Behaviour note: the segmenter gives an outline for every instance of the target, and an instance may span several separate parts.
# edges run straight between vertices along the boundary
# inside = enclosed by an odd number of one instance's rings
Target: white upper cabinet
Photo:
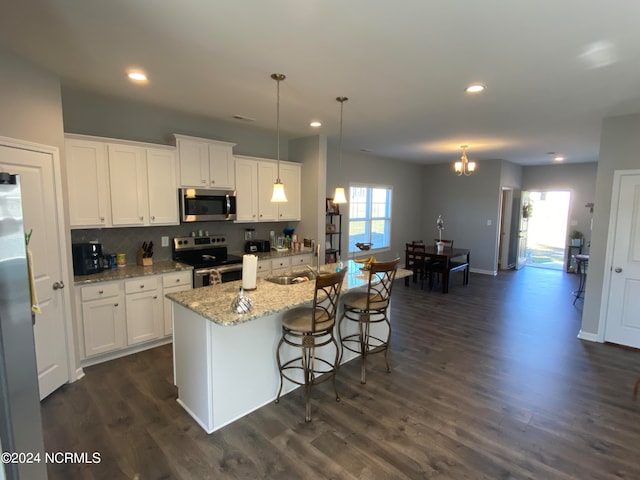
[[[284,203],[278,203],[278,221],[291,221],[300,220],[301,214],[301,164],[297,163],[284,162],[280,162],[280,178],[284,186],[286,196],[288,201]]]
[[[179,182],[181,187],[225,189],[235,190],[236,186],[233,150],[234,143],[224,142],[174,134],[178,155],[180,177]]]
[[[111,223],[107,153],[106,143],[74,138],[65,138],[65,155],[66,161],[70,223],[71,228],[110,227]]]
[[[127,145],[108,144],[109,160],[109,175],[111,186],[112,226],[139,226],[148,223],[149,215],[146,158],[144,149]]]
[[[271,201],[273,190],[273,185],[275,182],[277,177],[276,168],[276,163],[269,161],[260,161],[258,165],[258,201],[259,221],[278,221],[278,203],[272,203]]]
[[[301,202],[301,164],[280,161],[280,177],[283,182],[288,201],[284,203],[271,203],[273,185],[277,178],[277,162],[273,160],[238,155],[235,157],[236,169],[237,222],[259,222],[292,221],[300,220]]]
[[[236,157],[235,163],[236,175],[236,194],[237,222],[258,222],[258,169],[257,171],[258,161],[246,158]]]
[[[86,137],[78,135],[66,135],[65,140],[69,197],[70,224],[72,228],[164,225],[179,225],[175,148],[172,147],[96,137]]]
[[[178,200],[176,174],[176,164],[175,151],[172,149],[146,149],[147,159],[148,195],[149,207],[149,225],[179,225]]]

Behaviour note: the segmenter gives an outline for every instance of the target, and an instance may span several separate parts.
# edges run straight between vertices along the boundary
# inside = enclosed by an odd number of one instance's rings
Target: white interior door
[[[608,303],[606,318],[605,341],[640,348],[640,191],[640,174],[628,174],[622,173],[614,177],[614,197],[617,190],[617,199],[612,202],[611,218],[616,220],[611,225],[614,233],[611,263]]]
[[[516,269],[522,269],[526,264],[526,257],[528,234],[528,218],[525,218],[523,214],[523,207],[530,202],[530,192],[526,191],[522,191],[521,196],[521,200],[519,216],[519,224],[517,248],[517,252]]]
[[[62,259],[67,257],[63,253],[58,227],[58,206],[54,173],[54,158],[52,154],[4,145],[0,145],[0,170],[21,175],[23,213],[26,232],[32,231],[30,246],[33,256],[34,273],[37,295],[42,314],[37,314],[34,330],[40,393],[41,400],[69,380],[69,367],[66,325],[66,317],[69,313],[65,307],[64,288]]]

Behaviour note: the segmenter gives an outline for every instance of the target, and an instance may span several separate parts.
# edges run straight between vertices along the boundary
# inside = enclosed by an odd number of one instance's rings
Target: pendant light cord
[[[335,99],[341,103],[340,112],[340,123],[339,146],[339,157],[338,176],[340,179],[341,175],[342,153],[343,128],[343,110],[344,104],[348,99],[348,97],[338,97]]]
[[[277,136],[277,181],[280,182],[279,170],[280,150],[280,119],[279,121],[280,115],[280,78],[277,78]]]

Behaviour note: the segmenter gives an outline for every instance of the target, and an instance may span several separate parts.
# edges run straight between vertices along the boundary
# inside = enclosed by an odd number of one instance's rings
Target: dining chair
[[[343,312],[338,323],[338,333],[341,343],[341,360],[345,349],[360,355],[361,359],[361,384],[366,383],[366,365],[367,357],[371,354],[383,352],[385,360],[387,372],[390,372],[388,356],[391,334],[391,326],[388,315],[388,310],[392,288],[400,258],[384,262],[375,262],[370,265],[367,291],[353,290],[346,293],[343,298]],[[386,323],[386,338],[380,338],[384,335],[370,331],[373,324]],[[347,333],[343,327],[345,319],[352,322],[357,322],[357,333]]]
[[[466,260],[454,260],[460,257],[454,257],[449,260],[448,269],[450,273],[461,271],[463,272],[463,282],[468,284],[469,266]],[[429,289],[433,288],[433,280],[434,274],[438,283],[440,280],[440,276],[443,272],[445,265],[443,262],[437,261],[433,261],[428,265],[429,269],[425,273],[429,281]],[[453,249],[454,240],[450,239],[436,239],[434,241],[434,248],[437,248],[437,243],[440,242],[444,245],[444,251],[452,251]]]
[[[280,385],[275,403],[279,402],[285,378],[293,383],[304,387],[305,403],[305,422],[311,421],[311,392],[313,385],[332,379],[336,400],[340,400],[337,390],[335,376],[341,351],[334,335],[334,329],[340,293],[347,267],[338,272],[318,275],[315,281],[315,288],[313,304],[309,306],[296,307],[284,313],[281,321],[282,335],[276,350],[276,357],[280,380]],[[300,350],[300,355],[283,363],[280,355],[284,344]],[[324,358],[318,355],[320,347],[332,344],[335,351],[333,358]]]
[[[426,263],[425,250],[425,244],[421,242],[414,242],[412,243],[406,243],[405,256],[405,268],[413,272],[412,278],[414,283],[416,283],[418,278],[420,279],[422,289],[424,285]],[[409,286],[409,277],[405,277],[405,286]]]

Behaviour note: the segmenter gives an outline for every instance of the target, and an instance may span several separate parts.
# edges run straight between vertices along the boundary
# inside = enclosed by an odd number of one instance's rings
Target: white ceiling
[[[566,156],[566,162],[597,162],[601,122],[607,116],[640,112],[640,0],[341,0],[35,0],[5,1],[0,18],[0,45],[58,74],[64,86],[89,90],[233,122],[233,114],[256,119],[251,125],[275,130],[276,83],[269,75],[278,71],[288,76],[281,86],[281,126],[283,134],[298,136],[322,133],[335,140],[338,134],[340,105],[334,97],[347,95],[350,99],[344,106],[344,150],[368,150],[376,155],[425,163],[449,162],[460,155],[460,144],[468,144],[469,160],[504,159],[523,165],[551,164],[550,151]],[[134,85],[125,78],[125,69],[135,66],[143,68],[151,79],[146,86]],[[470,96],[462,91],[471,82],[483,82],[488,88],[484,94]],[[307,125],[316,118],[324,123],[319,130]]]

